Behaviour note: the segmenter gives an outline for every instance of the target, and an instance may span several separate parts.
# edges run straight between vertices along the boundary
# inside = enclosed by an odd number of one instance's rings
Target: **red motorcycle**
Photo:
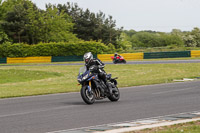
[[[114,64],[121,63],[122,63],[126,64],[126,60],[121,56],[117,56],[115,59],[114,56],[111,56],[112,59]]]

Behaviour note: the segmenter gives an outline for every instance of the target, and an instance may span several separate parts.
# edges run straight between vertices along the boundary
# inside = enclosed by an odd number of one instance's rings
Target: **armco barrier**
[[[61,62],[74,61],[83,61],[83,56],[52,56],[51,62]],[[97,55],[93,55],[95,59],[97,56]]]
[[[191,53],[191,57],[200,57],[200,50],[192,50]]]
[[[73,61],[83,61],[83,56],[52,56],[52,58],[51,62],[60,62]]]
[[[113,54],[98,54],[97,57],[99,59],[102,61],[112,61],[111,56],[115,55]]]
[[[123,54],[119,54],[125,58],[123,59],[130,60],[143,59],[144,54],[142,53],[127,53]],[[98,54],[97,58],[98,57],[101,61],[112,61],[111,56],[114,56],[114,54]]]
[[[0,58],[0,63],[9,63],[7,64],[14,63],[42,63],[59,62],[76,61],[83,61],[83,55],[79,56],[50,56],[32,57],[20,57],[12,58],[10,57]],[[121,55],[127,60],[145,59],[165,58],[169,58],[186,57],[200,57],[200,50],[193,50],[191,51],[186,51],[168,52],[158,52],[140,53],[131,53],[119,54]],[[100,54],[96,55],[95,53],[94,58],[98,58],[103,61],[112,61],[111,56],[115,55],[113,54]]]
[[[158,52],[144,53],[144,59],[148,59],[163,58],[170,58],[185,57],[191,57],[191,52],[189,51],[178,51],[176,52]]]
[[[7,58],[0,58],[0,64],[3,63],[7,63]]]
[[[7,58],[7,62],[8,64],[15,63],[50,63],[51,61],[51,56],[42,56],[40,57],[19,57],[13,58],[9,57]]]
[[[128,60],[132,60],[143,59],[144,54],[142,53],[127,53],[123,54],[119,54],[121,55],[125,58],[124,59]]]

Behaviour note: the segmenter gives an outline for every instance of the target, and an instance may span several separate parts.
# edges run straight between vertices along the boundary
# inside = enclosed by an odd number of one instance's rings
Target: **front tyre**
[[[95,97],[93,91],[89,92],[88,88],[86,87],[88,86],[83,86],[81,89],[81,93],[80,91],[81,95],[81,96],[84,102],[88,104],[93,104],[95,101]]]
[[[126,60],[123,60],[123,63],[126,64]]]
[[[116,88],[118,87],[114,85],[114,87],[113,85],[111,89],[110,87],[110,96],[107,98],[111,101],[118,101],[120,97],[120,93],[118,88]]]

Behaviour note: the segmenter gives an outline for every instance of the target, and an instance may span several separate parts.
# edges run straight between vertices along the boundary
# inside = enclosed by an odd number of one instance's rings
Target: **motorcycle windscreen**
[[[84,66],[80,68],[79,71],[79,76],[85,73],[87,70],[86,66]]]

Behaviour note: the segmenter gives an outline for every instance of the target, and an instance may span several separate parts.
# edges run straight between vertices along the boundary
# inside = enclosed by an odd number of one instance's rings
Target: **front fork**
[[[89,82],[89,85],[87,86],[90,93],[91,91],[91,79]]]

